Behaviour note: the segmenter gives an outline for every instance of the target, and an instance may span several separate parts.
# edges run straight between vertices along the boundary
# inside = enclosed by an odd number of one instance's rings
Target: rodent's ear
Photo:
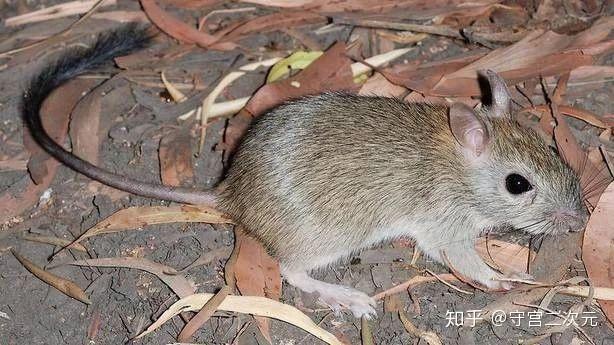
[[[453,103],[450,108],[449,113],[449,123],[453,135],[460,144],[477,158],[484,151],[489,141],[489,137],[487,129],[483,122],[481,121],[472,108],[462,103]]]
[[[487,78],[489,85],[491,97],[491,102],[489,116],[498,117],[510,116],[511,104],[511,95],[504,79],[493,70],[488,69],[484,71],[479,71],[479,73]]]

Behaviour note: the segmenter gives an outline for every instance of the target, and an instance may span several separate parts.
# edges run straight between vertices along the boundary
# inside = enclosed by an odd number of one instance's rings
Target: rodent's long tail
[[[53,90],[72,78],[80,74],[90,70],[115,57],[127,54],[144,47],[149,42],[149,36],[144,27],[131,24],[111,32],[101,34],[90,48],[70,51],[53,64],[43,69],[41,73],[30,82],[29,89],[24,93],[23,100],[24,117],[33,137],[47,152],[60,161],[78,172],[100,182],[118,189],[142,196],[158,199],[190,204],[215,205],[215,197],[214,193],[147,183],[122,176],[93,165],[77,157],[60,146],[49,136],[43,127],[40,116],[40,109],[44,100]]]

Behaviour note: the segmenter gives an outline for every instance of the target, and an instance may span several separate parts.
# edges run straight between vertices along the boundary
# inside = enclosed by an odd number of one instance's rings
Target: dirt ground
[[[127,231],[92,237],[83,242],[88,252],[64,251],[48,260],[60,247],[25,240],[24,236],[39,235],[73,239],[106,217],[126,207],[170,204],[127,194],[103,187],[61,165],[49,187],[36,193],[34,205],[11,217],[0,231],[0,345],[25,344],[126,344],[150,324],[178,298],[165,284],[153,275],[137,269],[78,267],[61,264],[82,258],[143,257],[181,270],[207,252],[222,253],[207,264],[184,271],[187,278],[196,283],[198,292],[216,292],[224,283],[223,270],[234,240],[232,226],[189,223],[150,225],[138,231]],[[159,148],[161,139],[187,127],[191,138],[189,144],[195,154],[198,150],[198,134],[195,123],[177,123],[176,114],[167,112],[169,104],[158,74],[162,69],[172,82],[200,86],[182,89],[189,96],[214,83],[228,72],[247,63],[305,48],[303,43],[287,33],[275,31],[251,35],[240,42],[247,50],[217,51],[183,46],[161,33],[145,55],[145,63],[135,62],[131,69],[138,72],[111,87],[102,99],[99,155],[100,165],[127,176],[151,182],[160,182]],[[417,328],[436,333],[444,344],[520,344],[548,330],[546,323],[558,320],[552,315],[543,316],[540,325],[530,324],[528,315],[516,325],[511,319],[499,325],[484,321],[473,328],[451,324],[450,312],[463,312],[466,321],[468,311],[481,309],[505,295],[499,292],[485,292],[461,285],[473,294],[465,294],[435,281],[412,289],[410,294],[400,293],[378,305],[378,317],[368,322],[376,344],[427,344],[404,329],[396,311],[402,309]],[[47,47],[0,59],[0,161],[16,161],[16,167],[0,169],[0,191],[18,193],[29,185],[30,177],[25,165],[29,155],[24,148],[20,101],[25,86],[36,71],[71,46],[86,40],[89,34],[110,29],[119,25],[115,20],[92,18],[72,30],[69,37]],[[314,276],[328,282],[348,284],[373,295],[422,273],[410,264],[412,249],[397,241],[358,254],[349,262],[343,262]],[[267,344],[250,315],[217,312],[195,335],[194,344]],[[281,301],[299,308],[320,325],[348,343],[361,344],[361,321],[346,313],[335,315],[316,303],[316,298],[284,284]],[[194,173],[190,186],[213,187],[223,174],[222,154],[216,148],[226,122],[220,119],[210,123],[201,155],[193,155]],[[0,25],[0,53],[18,48],[64,29],[76,20],[76,15],[11,27]],[[357,37],[364,42],[362,53],[366,57],[381,53],[387,46],[370,36],[370,30],[341,26],[320,35],[314,32],[324,24],[312,24],[295,28],[313,44],[324,50],[337,40],[346,42]],[[426,38],[402,59],[410,61],[426,57],[432,62],[471,51],[489,49],[478,45],[433,35]],[[7,249],[12,248],[35,263],[83,288],[92,303],[87,305],[63,294],[36,278]],[[609,80],[576,97],[571,103],[599,115],[612,114],[613,82]],[[319,340],[294,326],[272,319],[270,333],[274,344],[321,344]],[[597,307],[589,306],[590,324],[581,328],[596,344],[614,344],[614,330]],[[220,100],[231,100],[253,94],[264,82],[267,71],[261,70],[239,79],[223,92]],[[185,321],[175,317],[159,329],[134,343],[153,344],[173,344]],[[5,19],[63,1],[1,1],[0,18]],[[542,246],[571,244],[574,260],[566,275],[570,277],[587,274],[580,259],[579,237],[544,238]],[[572,326],[538,341],[543,345],[588,344],[585,336]],[[548,307],[552,310],[565,312],[582,299],[557,295]],[[119,70],[110,64],[91,74],[94,88]],[[201,18],[209,9],[179,9],[168,6],[168,10],[186,18]],[[139,2],[121,0],[115,5],[100,11],[138,11]],[[255,12],[220,14],[215,22],[228,18],[234,20],[272,10],[256,7]],[[421,258],[416,265],[440,273],[448,273],[444,267]],[[579,124],[571,121],[581,140],[592,140],[591,134]],[[571,19],[562,14],[550,23],[553,27],[570,25]],[[570,251],[553,250],[548,260],[555,263]],[[181,53],[180,57],[166,61],[160,57],[171,51]],[[217,4],[218,9],[245,6],[237,3]],[[577,25],[578,30],[588,27],[597,17]],[[605,56],[601,64],[611,66],[611,57]]]

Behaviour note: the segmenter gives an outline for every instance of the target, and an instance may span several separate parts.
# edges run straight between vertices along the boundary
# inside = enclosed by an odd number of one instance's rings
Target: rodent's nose
[[[562,209],[554,212],[554,218],[561,228],[566,229],[571,232],[577,232],[582,231],[586,223],[588,217],[586,212],[582,211],[578,211],[566,209]]]

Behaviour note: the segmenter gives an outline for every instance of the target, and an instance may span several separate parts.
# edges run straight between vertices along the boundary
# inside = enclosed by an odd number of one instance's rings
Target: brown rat
[[[549,234],[582,229],[587,217],[577,176],[534,132],[517,124],[510,113],[510,96],[504,81],[494,72],[486,71],[492,98],[491,106],[478,111],[457,102],[449,107],[420,103],[411,104],[392,98],[359,96],[341,93],[327,93],[287,102],[256,120],[237,149],[225,179],[216,190],[209,192],[181,190],[129,180],[93,166],[67,152],[49,138],[42,128],[38,112],[41,102],[53,88],[102,60],[95,47],[71,60],[65,58],[62,73],[48,72],[34,81],[24,100],[25,116],[34,136],[45,149],[72,168],[103,183],[137,194],[174,201],[212,205],[229,214],[265,245],[278,260],[287,281],[305,291],[319,293],[321,299],[334,309],[347,306],[356,316],[375,314],[373,299],[361,292],[348,287],[321,282],[308,276],[309,271],[327,266],[360,250],[400,236],[410,236],[424,253],[441,263],[447,259],[459,273],[490,288],[509,288],[509,284],[498,280],[504,277],[485,264],[474,249],[474,241],[481,233],[504,228],[522,229],[530,233]],[[98,46],[117,48],[103,58],[125,53],[140,44],[123,31],[104,37]],[[79,64],[80,68],[73,71],[70,64]]]

